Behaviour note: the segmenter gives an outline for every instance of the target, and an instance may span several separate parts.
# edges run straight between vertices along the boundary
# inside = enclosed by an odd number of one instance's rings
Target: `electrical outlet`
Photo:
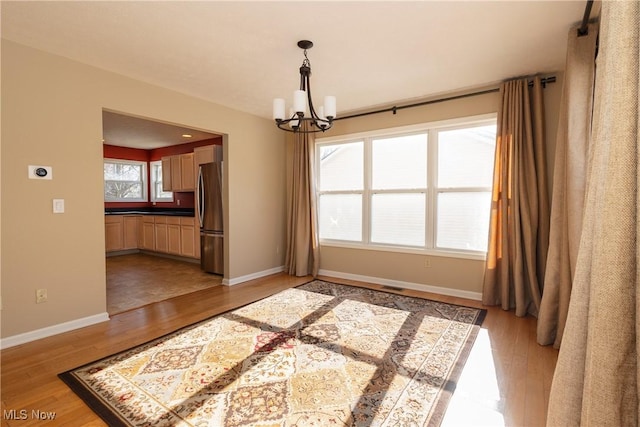
[[[427,257],[425,257],[424,264],[424,268],[431,268],[432,264],[431,263],[431,258]]]
[[[37,289],[36,292],[36,303],[43,303],[47,301],[47,289]]]

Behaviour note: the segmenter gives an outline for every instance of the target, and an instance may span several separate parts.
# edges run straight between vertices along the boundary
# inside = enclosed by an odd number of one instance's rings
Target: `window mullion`
[[[362,215],[362,231],[363,243],[368,244],[371,242],[371,198],[373,193],[371,188],[372,184],[372,140],[370,137],[364,139],[364,166],[363,170],[364,174],[363,189],[363,197],[362,204],[363,202]]]
[[[427,148],[427,178],[426,217],[427,223],[425,227],[426,236],[425,241],[427,248],[431,249],[435,247],[436,216],[437,208],[437,131],[432,129],[428,131]]]

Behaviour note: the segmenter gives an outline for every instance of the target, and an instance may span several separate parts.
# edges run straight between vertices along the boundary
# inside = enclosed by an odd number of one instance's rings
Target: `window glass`
[[[380,139],[373,139],[372,144],[372,189],[411,189],[426,188],[427,184],[427,134],[419,134]]]
[[[151,200],[154,201],[170,202],[173,201],[173,193],[170,191],[163,191],[162,170],[162,161],[154,161],[150,163],[151,175]]]
[[[105,201],[147,201],[146,192],[146,162],[141,162],[121,160],[104,160],[104,193]]]
[[[446,192],[438,194],[437,207],[437,240],[436,247],[441,248],[474,251],[487,251],[489,220],[491,197],[491,192]]]
[[[487,165],[493,165],[495,148],[496,125],[484,126],[442,131],[438,132],[438,187],[490,187],[492,183],[492,176],[493,168]]]
[[[363,187],[364,153],[362,141],[351,143],[321,146],[319,151],[320,169],[320,177],[319,190],[324,191],[347,190],[361,190]]]
[[[411,246],[424,246],[425,242],[425,193],[384,193],[372,195],[371,214],[371,242]]]
[[[362,195],[358,194],[324,194],[319,197],[318,209],[319,211],[318,218],[321,239],[331,239],[351,241],[362,241]]]

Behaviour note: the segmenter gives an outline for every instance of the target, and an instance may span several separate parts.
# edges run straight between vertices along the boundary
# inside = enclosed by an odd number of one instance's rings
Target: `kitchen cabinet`
[[[162,176],[162,181],[163,191],[172,191],[172,186],[171,163],[171,156],[161,158]]]
[[[179,156],[180,160],[181,170],[181,186],[183,191],[195,191],[196,185],[196,177],[194,159],[194,153],[187,153]]]
[[[154,216],[154,233],[155,247],[155,251],[159,252],[168,253],[168,243],[167,226],[166,217],[162,216]]]
[[[182,191],[181,161],[179,156],[170,156],[170,165],[169,174],[167,174],[171,176],[171,191]],[[163,177],[164,175],[164,169],[163,171]]]
[[[194,148],[194,159],[197,170],[198,166],[202,164],[214,162],[214,145],[208,145],[206,146],[198,147]]]
[[[110,252],[123,250],[136,249],[139,247],[139,226],[140,216],[107,215],[105,218],[105,248],[106,252]]]
[[[194,160],[194,153],[187,153],[185,154],[169,156],[161,158],[163,173],[163,191],[183,192],[194,191],[195,187],[196,178]]]
[[[105,251],[108,252],[114,251],[123,250],[124,246],[123,233],[123,218],[117,214],[112,216],[105,216]]]
[[[198,259],[200,255],[199,225],[196,219],[192,217],[157,215],[105,215],[105,248],[107,252],[138,249]]]
[[[180,217],[167,217],[167,249],[168,253],[176,255],[181,255],[181,232]]]
[[[155,230],[154,217],[145,215],[142,219],[141,241],[140,248],[143,249],[152,251],[155,250]]]
[[[199,248],[199,238],[196,242],[195,223],[195,219],[191,218],[182,217],[180,220],[180,255],[187,257],[196,258],[196,243]]]
[[[137,249],[139,246],[139,224],[140,216],[122,216],[123,226],[122,225],[123,233],[123,249],[127,250],[130,249]]]

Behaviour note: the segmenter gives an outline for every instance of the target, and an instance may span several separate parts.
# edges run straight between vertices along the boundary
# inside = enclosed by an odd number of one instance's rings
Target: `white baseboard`
[[[0,349],[4,349],[51,336],[70,331],[110,320],[107,312],[99,314],[70,321],[32,331],[0,339]]]
[[[284,271],[284,266],[282,266],[254,273],[247,275],[229,279],[223,279],[221,284],[228,286],[232,286],[241,283],[279,273]]]
[[[461,290],[437,286],[388,279],[361,275],[320,269],[319,275],[371,283],[382,285],[434,293],[437,294],[457,297],[481,301],[482,297],[482,293]]]

